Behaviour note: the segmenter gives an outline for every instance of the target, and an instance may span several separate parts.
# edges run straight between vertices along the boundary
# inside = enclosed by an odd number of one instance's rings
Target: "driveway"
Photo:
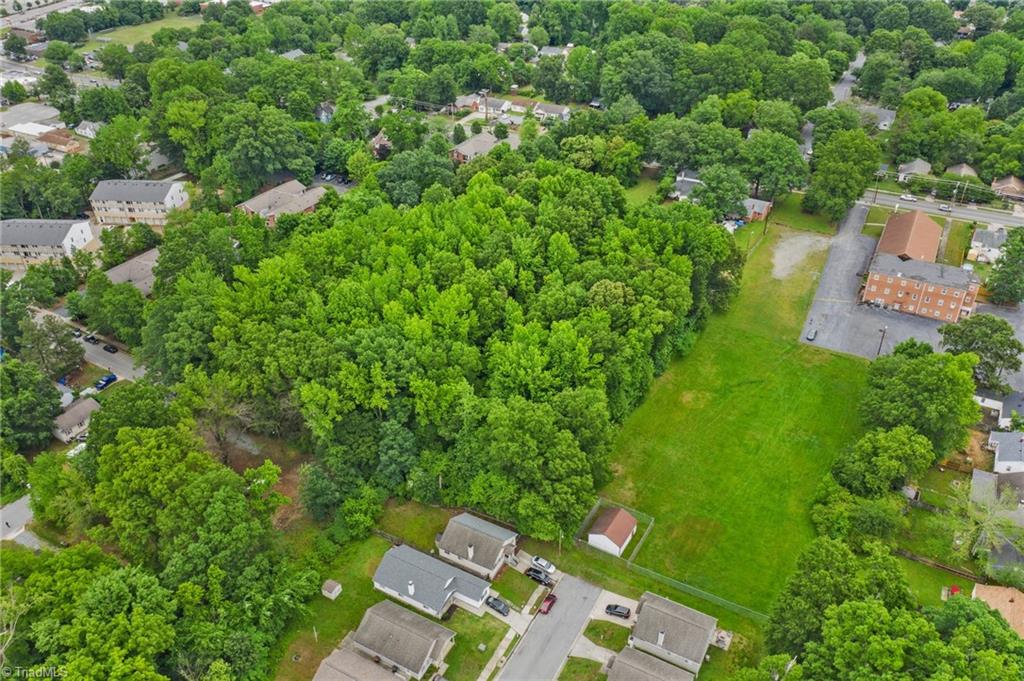
[[[853,87],[858,80],[853,76],[852,71],[863,66],[866,56],[864,52],[859,52],[846,70],[832,87],[833,98],[830,106],[850,99]]]
[[[29,504],[29,497],[27,493],[26,495],[0,509],[0,523],[2,523],[0,539],[10,540],[32,549],[42,548],[43,544],[30,530],[25,529],[27,524],[32,521],[34,516]]]
[[[941,338],[938,331],[941,324],[929,319],[858,304],[861,275],[866,269],[874,252],[876,240],[860,233],[869,208],[858,202],[841,222],[838,234],[833,239],[828,258],[820,279],[818,289],[802,331],[801,342],[870,359],[891,352],[895,345],[910,338],[926,341],[938,349]],[[1018,338],[1024,339],[1024,310],[1008,310],[988,305],[979,305],[977,311],[994,314],[1008,320],[1016,329]],[[1007,382],[1015,389],[1024,389],[1024,371],[1006,376]],[[817,338],[812,342],[805,339],[810,329],[817,329]]]
[[[553,591],[559,599],[548,615],[537,615],[498,678],[502,681],[555,681],[576,641],[587,624],[594,606],[601,594],[601,589],[584,581],[569,575],[564,575]]]

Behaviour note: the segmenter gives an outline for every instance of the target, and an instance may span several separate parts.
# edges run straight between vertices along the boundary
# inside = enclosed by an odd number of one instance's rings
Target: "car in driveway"
[[[531,561],[532,565],[550,574],[555,573],[556,567],[551,562],[539,556],[534,556]]]
[[[816,338],[818,333],[818,329],[810,329],[807,333],[805,337],[807,341],[813,342]]]
[[[110,344],[105,344],[102,349],[106,352],[111,354],[115,354],[119,351],[118,348]]]
[[[547,573],[535,567],[530,567],[525,572],[526,576],[544,586],[551,586],[554,582]]]
[[[75,327],[72,331],[72,336],[76,338],[81,338],[83,334],[81,330]]]
[[[90,334],[85,336],[83,340],[88,343],[93,345],[97,345],[101,342],[94,334]]]
[[[908,194],[903,194],[898,197],[902,200],[910,202],[917,202],[918,199],[912,195]]]
[[[605,607],[605,613],[608,615],[618,617],[624,619],[630,619],[631,611],[628,607],[618,604],[610,604]]]
[[[104,376],[97,380],[94,385],[96,389],[101,391],[113,383],[117,381],[117,376],[112,373]]]
[[[510,608],[508,604],[501,599],[490,595],[485,601],[486,605],[500,614],[504,616],[508,616],[510,612]]]
[[[540,607],[539,612],[541,614],[549,614],[557,600],[557,596],[553,593],[549,593],[544,599]]]

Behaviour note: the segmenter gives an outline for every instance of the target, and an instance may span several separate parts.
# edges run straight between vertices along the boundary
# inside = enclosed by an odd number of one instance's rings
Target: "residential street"
[[[34,518],[33,513],[29,505],[29,495],[24,496],[0,508],[0,522],[2,522],[2,533],[0,539],[14,541],[30,548],[40,548],[43,543],[30,531],[24,528]]]
[[[564,575],[553,591],[558,600],[548,615],[538,614],[508,661],[499,677],[500,681],[554,681],[558,676],[570,651],[589,620],[593,606],[602,593],[602,589],[570,575]]]
[[[961,204],[949,204],[952,210],[945,214],[959,220],[976,221],[987,224],[997,223],[1006,226],[1024,226],[1024,209],[1019,209],[1014,213],[984,207]],[[876,199],[874,189],[869,188],[862,200],[881,206],[893,207],[899,205],[901,209],[911,210],[918,209],[934,214],[939,214],[938,205],[947,202],[934,200],[924,197],[918,197],[918,202],[908,202],[900,199],[899,195],[883,191],[878,191]]]
[[[102,86],[114,88],[119,87],[120,82],[97,72],[87,70],[82,72],[68,72],[69,78],[80,88],[98,87]],[[0,57],[0,65],[4,70],[23,71],[40,78],[45,71],[31,62],[22,62],[13,60],[6,57]]]
[[[101,338],[102,342],[96,346],[85,342],[80,337],[78,341],[85,349],[85,360],[103,368],[117,375],[119,379],[137,380],[145,376],[145,367],[136,364],[134,359],[129,353],[122,349],[116,354],[112,354],[103,350],[103,345],[109,341]],[[56,317],[69,324],[84,330],[81,326],[72,324],[69,319],[49,310],[34,309],[37,320],[43,314]]]

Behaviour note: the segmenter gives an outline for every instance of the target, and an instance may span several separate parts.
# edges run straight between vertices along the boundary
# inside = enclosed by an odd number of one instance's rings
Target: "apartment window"
[[[965,297],[964,302],[965,305],[972,303],[970,297]]]
[[[887,283],[893,283],[893,279],[892,277],[888,277],[887,279]]]
[[[928,314],[929,310],[928,308],[924,307],[922,307],[920,311],[921,311],[922,314]]]
[[[947,314],[946,317],[947,320],[952,320],[952,314]]]
[[[917,294],[913,294],[912,296],[912,300],[916,301],[918,297]]]
[[[956,309],[957,305],[956,303],[951,303],[950,305],[950,309]]]
[[[869,290],[873,292],[876,291],[876,287],[875,285],[871,285]]]
[[[873,277],[873,279],[877,281],[880,278],[878,274],[874,274]]]
[[[925,303],[929,303],[931,302],[930,297],[931,296],[925,296],[924,301]]]
[[[954,291],[954,297],[959,298],[961,294],[962,293],[958,290],[956,291]]]
[[[900,286],[903,287],[907,286],[907,284],[906,280],[902,280],[901,278],[900,282]]]
[[[915,285],[915,289],[919,289],[918,290],[921,288],[921,284],[918,282],[916,282]]]
[[[944,300],[940,298],[937,302],[937,305],[941,307],[945,305]]]
[[[890,295],[890,287],[889,289],[888,287],[884,289],[884,294],[888,295],[889,293]]]
[[[908,312],[913,312],[914,310],[914,306],[912,305],[910,305],[906,308]]]
[[[929,285],[927,289],[929,293],[930,292],[934,292],[934,286]]]
[[[940,317],[940,311],[936,310],[934,313],[934,315],[936,318]]]
[[[944,295],[948,294],[947,293],[947,288],[942,288],[941,290],[941,294]]]
[[[900,289],[897,293],[897,296],[901,298],[904,296],[904,292],[901,290]]]

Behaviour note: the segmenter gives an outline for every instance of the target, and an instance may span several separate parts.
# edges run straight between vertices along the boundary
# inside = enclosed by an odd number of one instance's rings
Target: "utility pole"
[[[488,101],[489,89],[483,89],[479,92],[483,97],[484,108],[485,116],[485,124],[489,124],[489,114]]]
[[[881,336],[878,348],[876,352],[876,358],[880,355],[885,338],[887,330],[887,324],[878,330],[881,332]]]

